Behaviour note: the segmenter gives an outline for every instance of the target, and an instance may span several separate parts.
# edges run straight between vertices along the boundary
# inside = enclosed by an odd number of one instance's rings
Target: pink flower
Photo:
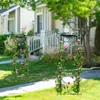
[[[23,49],[20,49],[20,52],[23,52]]]
[[[80,39],[78,39],[78,42],[80,42]]]
[[[68,54],[69,57],[73,56],[71,55],[73,54]]]
[[[74,59],[76,59],[76,56],[74,56]]]
[[[68,45],[66,45],[65,48],[68,49],[71,47]]]
[[[60,42],[61,43],[63,43],[62,39]]]
[[[59,50],[56,50],[56,54],[60,53],[59,52]]]
[[[77,48],[78,52],[81,48]]]

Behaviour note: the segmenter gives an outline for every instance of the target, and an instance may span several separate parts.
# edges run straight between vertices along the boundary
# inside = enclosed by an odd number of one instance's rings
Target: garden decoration
[[[28,73],[28,64],[29,54],[28,56],[29,53],[27,44],[25,36],[22,42],[22,40],[20,41],[18,41],[18,49],[17,47],[18,51],[18,54],[22,56],[21,57],[22,61],[18,62],[17,63],[14,59],[13,67],[14,65],[14,73],[18,75],[23,75],[21,74],[27,75]],[[15,58],[16,58],[16,57],[15,56]]]
[[[79,94],[80,90],[80,82],[81,80],[80,75],[82,68],[83,61],[84,59],[82,55],[82,50],[80,40],[78,39],[75,50],[75,52],[71,54],[72,53],[66,54],[65,49],[69,49],[71,47],[68,45],[64,46],[63,43],[63,41],[60,41],[60,47],[57,51],[56,49],[56,54],[58,61],[57,65],[56,80],[56,90],[58,94],[62,94],[64,90],[65,91],[67,90],[68,93],[70,89],[69,88],[70,85],[72,91],[78,94]],[[68,60],[70,59],[73,63],[73,65],[77,66],[77,68],[74,75],[71,73],[69,75],[70,77],[75,78],[74,82],[72,84],[69,82],[66,83],[66,81],[64,84],[63,79],[63,78],[66,74],[63,67],[63,63],[67,60]],[[67,62],[66,63],[67,65]]]
[[[8,50],[8,54],[9,54],[13,57],[12,72],[14,75],[23,75],[21,74],[27,75],[28,73],[28,57],[29,59],[28,55],[29,51],[28,53],[28,48],[26,40],[26,37],[23,37],[23,39],[20,39],[16,37],[7,37],[9,38],[5,41],[5,45],[8,45],[6,47],[6,51],[5,49],[6,53]],[[23,60],[19,62],[17,62],[17,59],[21,57],[22,60],[22,54],[23,56]]]

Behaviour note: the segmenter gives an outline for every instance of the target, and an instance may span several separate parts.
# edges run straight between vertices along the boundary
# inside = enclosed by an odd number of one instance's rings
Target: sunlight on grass
[[[11,71],[0,71],[0,79],[3,79],[7,76],[12,74]]]
[[[9,56],[0,56],[0,61],[10,60],[13,59]]]

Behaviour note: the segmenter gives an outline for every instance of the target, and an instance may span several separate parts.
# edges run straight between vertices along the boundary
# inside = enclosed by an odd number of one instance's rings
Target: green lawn
[[[12,74],[11,69],[12,69],[12,65],[10,64],[8,64],[0,65],[0,88],[3,87],[13,86],[16,85],[25,83],[30,82],[34,82],[38,81],[43,80],[54,78],[55,78],[56,66],[56,64],[51,63],[47,63],[36,61],[38,62],[30,62],[29,65],[30,63],[29,68],[30,72],[28,73],[31,73],[27,76],[16,77]],[[65,67],[67,67],[67,69],[75,69],[75,66],[73,66],[70,64],[65,64]]]
[[[0,61],[3,61],[13,59],[11,57],[7,56],[1,56],[0,54]]]
[[[40,91],[34,92],[26,93],[19,95],[10,96],[4,97],[0,97],[0,100],[100,100],[100,79],[95,80],[93,79],[89,80],[87,80],[81,83],[81,91],[80,95],[74,95],[70,94],[66,95],[57,96],[56,92],[54,88],[52,89],[48,89]]]

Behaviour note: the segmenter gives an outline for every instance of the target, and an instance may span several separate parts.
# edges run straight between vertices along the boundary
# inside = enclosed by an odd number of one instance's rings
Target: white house
[[[45,4],[41,4],[39,5],[38,5],[35,11],[35,31],[36,33],[40,33],[41,30],[47,31],[51,31],[55,29],[59,29],[60,32],[67,31],[67,32],[70,31],[71,33],[71,30],[67,24],[64,28],[62,24],[62,21],[58,20],[55,20],[53,19],[54,13],[50,12],[46,6]],[[78,20],[75,18],[72,19],[74,23],[75,22]]]
[[[74,36],[74,32],[75,33],[71,27],[70,29],[70,27],[67,23],[65,27],[63,27],[62,22],[61,20],[55,20],[53,19],[54,13],[50,12],[46,6],[45,4],[39,4],[36,9],[35,11],[34,18],[34,23],[35,27],[34,25],[36,35],[33,37],[29,37],[28,42],[29,48],[30,46],[29,50],[32,52],[39,49],[39,48],[41,49],[42,47],[42,51],[45,52],[49,52],[53,51],[57,48],[58,48],[60,38],[58,38],[58,34],[57,34],[54,32],[52,32],[53,30],[58,29],[60,33],[61,33],[65,32],[67,35],[68,37],[68,35],[71,36],[73,35]],[[91,29],[90,40],[90,45],[92,49],[94,46],[94,42],[95,36],[94,38],[95,34],[94,35],[95,31],[95,28],[93,28]],[[64,41],[67,41],[63,43],[65,44],[63,45],[69,45],[69,42],[71,45],[72,46],[75,44],[75,38],[73,37],[72,41],[71,39],[67,38],[63,38]],[[74,28],[77,28],[78,26],[78,20],[77,18],[72,18],[70,21],[75,23],[70,25]],[[71,40],[72,43],[71,43],[68,41]],[[72,52],[72,47],[71,49],[70,51]],[[52,34],[53,33],[55,34]]]
[[[34,16],[34,12],[31,10],[26,8],[22,8],[18,5],[13,5],[11,6],[7,9],[0,9],[0,34],[16,33],[22,32],[22,31],[24,28],[26,33],[27,32],[31,29],[33,28]]]

